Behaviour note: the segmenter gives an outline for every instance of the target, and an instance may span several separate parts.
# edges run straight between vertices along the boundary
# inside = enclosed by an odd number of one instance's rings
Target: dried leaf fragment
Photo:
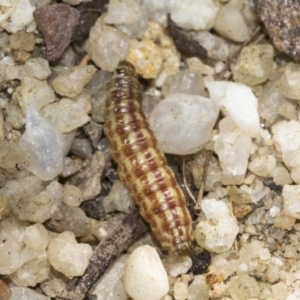
[[[69,5],[65,4],[52,4],[47,6],[41,7],[35,10],[33,14],[36,22],[39,29],[42,33],[44,37],[46,45],[46,53],[48,61],[55,61],[62,55],[64,51],[68,46],[70,42],[73,35],[74,28],[75,28],[80,16],[80,13]]]
[[[279,0],[276,1],[272,0],[254,0],[255,8],[257,13],[261,19],[265,26],[269,34],[272,39],[275,46],[281,51],[285,53],[291,57],[296,60],[300,60],[300,1],[298,0],[293,1]]]
[[[207,50],[202,46],[199,43],[199,42],[192,39],[186,34],[184,30],[176,26],[176,25],[171,19],[169,14],[168,16],[168,29],[172,38],[173,38],[175,44],[177,49],[179,52],[187,57],[197,57],[200,59],[206,59],[208,54],[207,55]]]

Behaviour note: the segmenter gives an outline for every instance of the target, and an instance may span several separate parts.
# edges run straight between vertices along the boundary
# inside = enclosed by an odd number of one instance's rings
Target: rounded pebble
[[[124,276],[124,285],[127,292],[129,296],[136,300],[160,300],[164,295],[168,293],[169,288],[169,284],[167,274],[162,263],[158,254],[154,248],[150,246],[146,245],[137,248],[131,253],[127,260],[125,265]]]
[[[191,154],[198,151],[208,142],[214,125],[218,116],[219,112],[217,105],[209,99],[195,95],[183,94],[171,94],[158,104],[151,113],[149,121],[151,127],[154,132],[159,144],[161,150],[167,153],[182,155]]]

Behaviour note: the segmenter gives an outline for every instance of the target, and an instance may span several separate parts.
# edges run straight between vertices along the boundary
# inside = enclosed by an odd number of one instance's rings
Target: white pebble
[[[192,262],[191,258],[187,255],[178,257],[177,255],[169,255],[164,264],[165,264],[166,267],[168,271],[168,274],[173,277],[176,277],[183,274],[186,274],[188,271],[192,266]]]
[[[36,222],[43,223],[54,215],[60,208],[63,197],[63,186],[56,181],[53,180],[47,187],[46,190],[36,194],[30,195],[31,196],[25,194],[17,203],[18,204],[12,207],[14,214],[19,220],[31,222]]]
[[[213,0],[183,0],[179,1],[175,1],[173,6],[171,10],[171,19],[175,22],[177,26],[189,30],[207,30],[211,29],[213,25],[218,12],[218,8]]]
[[[87,244],[80,244],[76,242],[75,235],[71,232],[65,231],[52,240],[49,245],[48,250],[48,258],[50,263],[57,271],[61,272],[66,276],[71,278],[75,276],[81,276],[84,272],[93,253],[92,247]]]
[[[49,297],[47,297],[29,288],[15,287],[11,287],[12,296],[11,296],[10,300],[51,300],[51,298]]]
[[[137,22],[142,16],[140,1],[138,0],[128,0],[124,1],[116,0],[111,0],[108,5],[108,9],[107,13],[104,18],[104,21],[109,24],[113,24],[117,25],[124,24],[131,24]]]
[[[30,108],[34,108],[37,112],[46,105],[55,101],[55,95],[53,89],[45,81],[41,81],[35,78],[31,77],[24,77],[22,81],[20,86],[17,88],[13,94],[13,99],[18,102],[24,114],[25,114],[26,110]]]
[[[248,163],[248,159],[250,154],[252,142],[249,134],[239,129],[235,123],[228,117],[226,117],[220,121],[219,126],[220,131],[219,135],[215,138],[214,151],[218,156],[220,161],[220,165],[222,169],[222,184],[242,184],[247,170]]]
[[[264,155],[257,157],[250,162],[248,166],[249,170],[253,173],[259,176],[265,177],[269,176],[271,172],[275,169],[276,165],[276,158],[272,155]]]
[[[26,61],[25,65],[24,66],[24,71],[26,72],[26,76],[28,77],[32,77],[36,78],[40,80],[44,80],[49,76],[51,75],[51,70],[49,66],[49,62],[47,60],[40,57],[36,58],[32,58]]]
[[[238,233],[239,233],[239,229],[236,218],[230,215],[228,208],[224,202],[213,199],[206,199],[201,202],[202,209],[207,219],[208,220],[203,220],[198,223],[195,230],[195,237],[198,244],[202,247],[209,251],[220,253],[230,250]]]
[[[243,16],[241,12],[237,6],[241,3],[238,1],[230,1],[228,4],[221,6],[215,21],[214,28],[217,33],[224,37],[236,42],[243,42],[247,40],[249,36],[250,32]]]
[[[37,257],[45,255],[45,250],[38,251],[28,246],[23,240],[24,234],[26,229],[25,225],[20,222],[15,218],[11,217],[1,221],[0,226],[0,238],[1,242],[0,253],[0,275],[9,275],[17,271],[21,266],[27,262],[31,261]]]
[[[300,80],[300,69],[299,64],[298,64],[291,62],[286,65],[284,72],[278,82],[277,87],[278,91],[284,96],[295,100],[300,100],[300,86],[299,88]]]
[[[6,1],[0,0],[1,9],[1,13],[0,26],[9,32],[14,33],[27,27],[29,32],[35,30],[35,24],[33,16],[33,12],[35,9],[29,0],[22,0]]]
[[[272,218],[276,217],[280,211],[280,208],[277,206],[274,205],[270,208],[269,213]]]
[[[151,127],[154,132],[160,147],[164,152],[173,154],[184,155],[194,153],[198,151],[208,142],[214,125],[219,113],[218,107],[210,99],[194,95],[184,94],[171,94],[158,104],[151,113],[149,121]]]
[[[44,107],[41,111],[41,115],[54,125],[56,129],[63,133],[67,133],[87,123],[90,119],[86,113],[83,110],[80,104],[72,100],[64,98],[59,101],[48,105]]]
[[[291,216],[295,218],[300,219],[300,200],[299,202],[300,196],[300,185],[285,185],[282,190],[283,202],[284,206],[283,211],[286,215]]]
[[[273,65],[273,61],[274,51],[272,46],[268,44],[268,45],[259,44],[257,45],[250,45],[245,47],[241,52],[236,63],[232,67],[233,78],[235,82],[243,83],[249,86],[254,86],[262,83],[266,81],[269,77],[272,71]]]
[[[212,82],[207,82],[205,83],[210,95],[210,97],[220,108],[224,114],[230,116],[237,126],[251,135],[251,137],[258,137],[260,130],[260,124],[259,117],[257,109],[258,105],[257,99],[250,88],[245,85],[240,83],[220,81],[216,81]]]
[[[127,292],[129,296],[136,300],[160,300],[164,295],[168,293],[169,288],[169,284],[167,274],[161,261],[159,256],[154,248],[150,246],[146,245],[137,248],[131,253],[127,260],[125,265],[124,276],[124,285]]]
[[[110,26],[105,25],[101,16],[96,22],[94,26],[91,28],[89,38],[86,45],[86,50],[88,54],[96,65],[103,70],[109,71],[111,72],[115,70],[119,62],[127,57],[129,50],[130,43],[128,37],[124,33],[117,29]]]
[[[71,67],[59,73],[57,77],[52,81],[52,85],[55,91],[60,95],[72,98],[79,96],[82,92],[85,85],[90,82],[95,73],[97,69],[92,65],[87,65],[85,66],[77,66]]]
[[[65,184],[64,187],[64,195],[63,202],[69,206],[71,206],[76,207],[80,205],[82,201],[82,193],[80,189],[77,186]]]
[[[63,167],[64,149],[64,136],[52,126],[49,122],[33,109],[27,109],[26,124],[26,130],[19,142],[20,147],[27,151],[31,156],[30,164],[28,169],[34,174],[45,181],[51,180],[62,172]]]
[[[289,167],[294,167],[300,164],[300,122],[292,120],[290,121],[281,121],[277,123],[272,127],[273,137],[274,142],[277,149],[279,151],[282,153],[282,159],[285,164]]]
[[[119,211],[123,212],[128,213],[132,210],[135,205],[130,196],[128,190],[124,185],[122,181],[118,180],[116,180],[113,185],[109,193],[106,197],[104,197],[102,204],[104,209],[106,213],[109,213],[115,211]]]

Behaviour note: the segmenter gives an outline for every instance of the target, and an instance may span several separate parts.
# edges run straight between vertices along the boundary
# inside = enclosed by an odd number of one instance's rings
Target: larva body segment
[[[146,222],[148,222],[155,237],[160,243],[165,250],[181,252],[189,248],[192,240],[192,221],[188,209],[187,211],[184,195],[176,181],[173,171],[167,166],[165,157],[161,150],[157,147],[157,141],[151,129],[141,108],[142,102],[142,91],[134,67],[128,62],[125,61],[120,63],[108,85],[108,93],[106,103],[106,119],[104,128],[105,134],[108,139],[110,144],[112,157],[118,164],[118,170],[120,177],[125,183],[128,188],[132,198],[139,208],[140,213]]]

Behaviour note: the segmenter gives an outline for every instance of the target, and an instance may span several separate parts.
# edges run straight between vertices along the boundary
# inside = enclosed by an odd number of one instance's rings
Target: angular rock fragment
[[[300,60],[300,38],[299,40],[300,32],[300,1],[292,1],[280,0],[276,1],[270,0],[254,0],[255,8],[257,13],[261,19],[265,26],[269,34],[272,39],[275,46],[281,51],[285,53],[291,57],[296,60]]]
[[[174,22],[171,19],[169,15],[168,18],[168,27],[170,34],[174,40],[176,47],[179,52],[187,57],[197,57],[200,59],[206,59],[207,57],[207,50],[199,44],[199,42],[192,39],[184,32],[184,30],[176,26]]]
[[[68,5],[60,3],[61,4],[54,4],[38,8],[34,12],[34,17],[39,29],[42,33],[44,37],[46,45],[46,49],[47,59],[50,61],[55,61],[62,55],[64,51],[68,46],[70,42],[75,28],[80,16],[79,12],[75,9]]]

